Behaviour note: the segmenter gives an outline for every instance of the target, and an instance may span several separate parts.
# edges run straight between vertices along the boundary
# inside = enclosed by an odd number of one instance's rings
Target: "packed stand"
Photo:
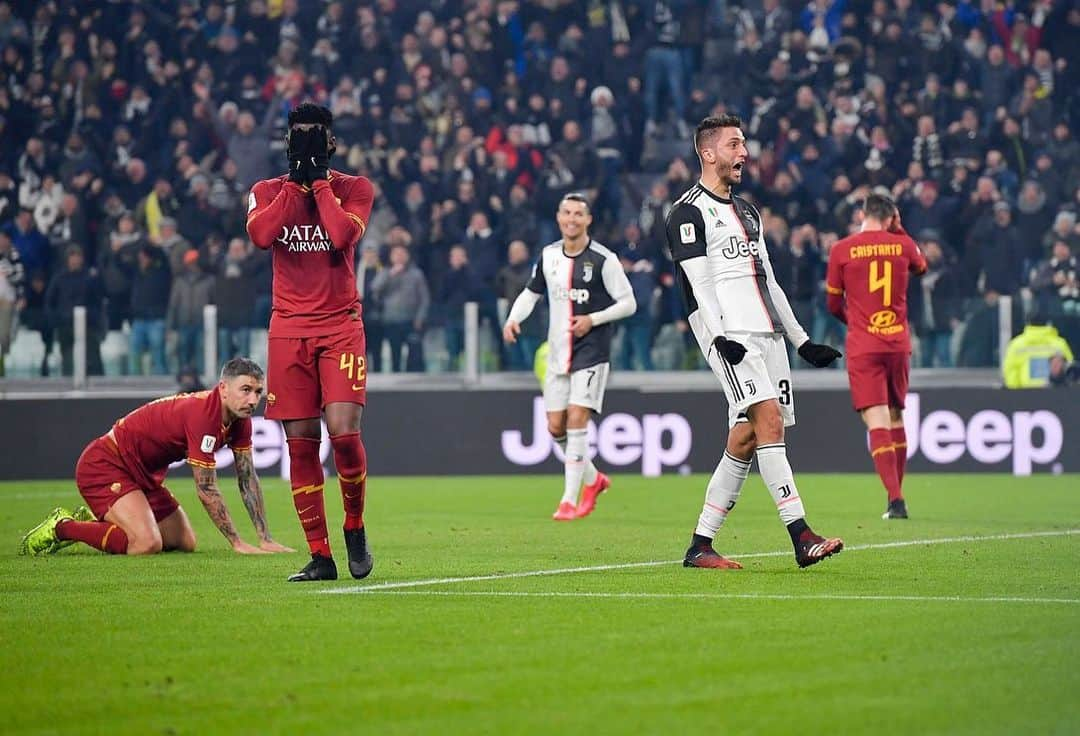
[[[552,216],[563,193],[584,190],[593,202],[593,236],[617,251],[632,282],[640,311],[621,326],[617,364],[647,370],[695,366],[665,250],[663,224],[673,202],[696,179],[690,132],[701,117],[724,110],[742,115],[753,159],[743,192],[760,205],[777,276],[813,339],[840,341],[843,328],[824,311],[823,275],[829,247],[852,228],[852,215],[865,192],[884,187],[899,201],[905,226],[926,251],[932,269],[911,284],[912,320],[922,366],[998,365],[998,299],[1013,296],[1017,333],[1029,312],[1046,317],[1080,348],[1080,285],[1076,260],[1080,203],[1080,5],[1071,0],[1001,3],[817,0],[807,5],[779,0],[627,0],[302,2],[298,0],[103,2],[7,0],[0,9],[0,355],[9,352],[15,325],[59,347],[64,374],[72,368],[72,307],[88,307],[88,372],[163,373],[202,367],[202,306],[217,304],[219,357],[246,354],[269,319],[270,255],[252,247],[243,231],[250,184],[283,172],[286,113],[308,98],[331,107],[338,144],[334,166],[372,179],[376,202],[356,262],[373,371],[460,368],[465,303],[478,302],[489,368],[527,369],[544,334],[543,313],[530,319],[517,346],[500,347],[500,310],[518,294],[541,247],[559,236]]]

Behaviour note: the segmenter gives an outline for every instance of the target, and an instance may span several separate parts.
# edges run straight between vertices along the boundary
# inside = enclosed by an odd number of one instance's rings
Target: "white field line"
[[[610,599],[702,599],[706,600],[729,599],[792,601],[814,600],[837,601],[875,601],[996,603],[1053,604],[1080,604],[1080,599],[1071,598],[1017,597],[1009,596],[983,597],[894,595],[786,594],[690,593],[608,592],[553,592],[401,590],[381,589],[364,591],[368,595],[382,594],[400,596],[404,595],[438,597],[504,597],[527,598],[587,598]]]
[[[322,594],[347,594],[423,587],[448,584],[562,575],[578,573],[653,567],[678,564],[682,560],[665,560],[550,569],[472,576],[450,577],[343,587],[317,591]],[[896,548],[925,545],[935,545],[966,542],[979,542],[1066,536],[1080,534],[1080,529],[1012,533],[993,535],[972,535],[847,546],[845,552]],[[790,550],[726,555],[734,559],[742,559],[792,555]]]

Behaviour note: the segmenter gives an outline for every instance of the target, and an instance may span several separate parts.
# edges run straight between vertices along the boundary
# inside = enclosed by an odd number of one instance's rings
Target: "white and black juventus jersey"
[[[549,371],[559,374],[566,374],[609,361],[614,321],[632,315],[636,308],[631,285],[616,255],[603,245],[591,240],[585,250],[575,256],[566,255],[561,239],[543,248],[525,288],[512,307],[508,320],[518,322],[526,318],[539,299],[546,294],[549,302]],[[573,336],[570,319],[576,315],[591,315],[593,328],[582,337]]]
[[[722,198],[703,187],[699,182],[676,201],[668,217],[666,230],[668,246],[676,266],[675,276],[681,290],[691,326],[702,344],[709,345],[716,336],[706,325],[687,275],[681,265],[688,260],[700,257],[706,258],[709,278],[715,291],[724,333],[786,334],[793,344],[799,345],[807,339],[773,273],[763,233],[761,217],[753,205],[740,197]]]

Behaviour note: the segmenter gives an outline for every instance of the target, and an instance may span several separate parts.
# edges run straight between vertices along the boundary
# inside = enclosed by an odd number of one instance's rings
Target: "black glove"
[[[307,169],[309,183],[320,179],[324,180],[328,179],[329,165],[329,144],[327,130],[321,126],[317,126],[307,131],[308,135],[307,146],[305,152],[305,165]]]
[[[306,185],[307,181],[307,171],[303,159],[297,158],[289,160],[289,181],[299,185]]]
[[[826,367],[842,356],[842,353],[829,345],[820,344],[816,344],[808,340],[799,347],[797,352],[801,357],[815,367],[820,368]]]
[[[306,130],[296,130],[290,133],[288,152],[290,167],[290,180],[302,184],[309,184],[315,180],[328,178],[329,164],[329,143],[326,129],[320,125]]]
[[[736,365],[741,362],[746,353],[746,348],[740,343],[722,336],[716,337],[713,344],[718,354],[726,360],[730,365]]]
[[[307,183],[306,152],[310,136],[310,131],[295,130],[290,132],[288,139],[288,146],[287,153],[289,164],[289,181],[303,186]]]

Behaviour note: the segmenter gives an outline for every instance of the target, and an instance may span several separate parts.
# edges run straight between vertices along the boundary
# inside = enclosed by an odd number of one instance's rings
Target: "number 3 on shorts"
[[[352,389],[356,391],[363,389],[366,375],[366,364],[364,356],[358,356],[352,353],[342,353],[339,362],[339,368],[346,376],[349,380],[354,382]]]
[[[778,400],[781,405],[786,406],[790,405],[791,401],[791,385],[789,379],[780,379],[777,384],[778,390]]]

